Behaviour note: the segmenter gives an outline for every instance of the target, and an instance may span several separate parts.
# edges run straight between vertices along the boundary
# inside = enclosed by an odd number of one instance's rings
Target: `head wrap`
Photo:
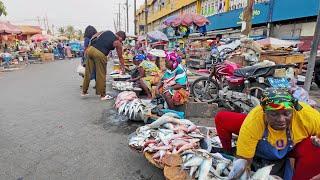
[[[173,63],[173,67],[174,69],[178,66],[181,61],[181,57],[175,52],[165,52],[166,56],[166,60],[168,61],[172,61]]]
[[[301,111],[302,107],[298,102],[298,100],[293,97],[291,93],[286,89],[282,89],[278,88],[279,89],[273,88],[269,88],[264,91],[263,96],[262,94],[261,104],[264,110],[284,110],[293,109],[293,108],[299,111],[300,109]]]
[[[132,59],[135,61],[142,61],[146,59],[146,56],[143,54],[138,54]]]

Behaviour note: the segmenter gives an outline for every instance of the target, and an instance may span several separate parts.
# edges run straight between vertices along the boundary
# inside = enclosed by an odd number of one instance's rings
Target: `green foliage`
[[[0,1],[0,16],[3,16],[1,15],[7,16],[8,12],[7,14],[6,8],[2,1]]]

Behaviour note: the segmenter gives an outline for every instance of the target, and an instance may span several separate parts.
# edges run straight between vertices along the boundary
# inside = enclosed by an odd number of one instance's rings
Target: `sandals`
[[[105,95],[104,97],[101,97],[101,101],[103,101],[113,99],[113,97],[109,95]]]
[[[86,97],[90,94],[86,93],[83,93],[82,91],[81,96],[82,97]]]

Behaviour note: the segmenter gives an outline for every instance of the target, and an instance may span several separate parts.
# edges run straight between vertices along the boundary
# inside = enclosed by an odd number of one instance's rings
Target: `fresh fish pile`
[[[231,156],[226,156],[229,158],[225,158],[222,154],[218,153],[210,153],[205,150],[200,149],[191,151],[186,151],[181,154],[183,162],[181,169],[187,170],[189,174],[190,178],[194,179],[203,180],[226,180],[230,179],[230,173],[235,165],[231,159],[235,158]],[[275,176],[270,175],[273,165],[270,165],[259,169],[255,172],[250,172],[246,170],[238,179],[243,180],[281,180],[282,178]]]
[[[153,159],[157,162],[162,164],[162,158],[167,154],[180,154],[187,150],[198,149],[200,140],[205,137],[200,132],[196,125],[194,125],[191,121],[184,119],[176,119],[172,113],[167,113],[152,123],[141,127],[137,129],[134,136],[129,139],[129,146],[139,151],[148,152],[153,154]]]
[[[128,103],[128,102],[138,98],[135,92],[131,91],[124,91],[120,93],[119,93],[115,101],[115,108],[117,109],[121,108],[119,107],[126,103]]]
[[[137,98],[138,99],[134,99],[131,101],[127,101],[127,102],[122,104],[118,109],[118,113],[122,115],[127,116],[129,119],[134,120],[144,120],[144,112],[146,108],[146,107],[141,100]]]
[[[131,82],[117,81],[114,81],[112,84],[112,88],[118,90],[123,91],[132,90],[134,89],[133,84],[135,83]]]
[[[190,177],[201,180],[214,179],[228,179],[228,176],[230,171],[232,167],[232,162],[231,160],[224,157],[219,153],[209,153],[208,151],[201,149],[197,149],[199,150],[190,151],[186,151],[182,154],[183,164],[181,168],[188,171]]]

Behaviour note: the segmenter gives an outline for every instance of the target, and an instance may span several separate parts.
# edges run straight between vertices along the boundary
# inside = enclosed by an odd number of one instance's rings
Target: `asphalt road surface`
[[[118,117],[113,107],[113,101],[101,102],[91,87],[89,92],[90,96],[84,99],[80,97],[80,85],[82,78],[74,72],[80,59],[65,60],[44,64],[33,64],[22,70],[0,74],[0,180],[19,179],[43,180],[54,179],[82,179],[86,180],[105,179],[125,179],[132,180],[155,179],[163,179],[162,171],[150,165],[143,156],[129,149],[127,143],[128,135],[134,131],[140,124],[129,123]],[[91,86],[95,85],[93,80]]]

